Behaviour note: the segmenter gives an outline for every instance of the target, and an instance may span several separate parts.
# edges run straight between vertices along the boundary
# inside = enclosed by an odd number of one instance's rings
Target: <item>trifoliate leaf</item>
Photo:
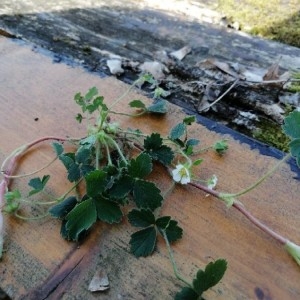
[[[213,148],[217,153],[221,155],[225,153],[228,149],[228,145],[226,140],[220,140],[222,141],[217,141],[213,146]]]
[[[196,277],[193,281],[193,285],[194,289],[198,294],[200,296],[201,296],[203,292],[204,292],[218,283],[222,278],[227,268],[227,264],[226,260],[223,259],[219,259],[214,262],[210,262],[206,267],[204,271],[200,269],[197,273]]]
[[[66,227],[68,239],[77,241],[79,239],[80,235],[83,231],[87,230],[96,222],[97,218],[97,213],[95,204],[93,200],[94,199],[89,198],[89,199],[82,202],[77,205],[70,211],[66,217],[67,223],[66,222]]]
[[[116,202],[111,201],[100,196],[97,197],[93,199],[96,207],[98,219],[109,224],[118,223],[122,220],[123,214],[119,206]]]
[[[190,125],[196,121],[196,116],[194,115],[190,116],[188,116],[183,119],[183,123],[187,125]]]
[[[62,219],[74,208],[77,203],[77,201],[76,197],[72,196],[70,196],[63,201],[53,206],[49,209],[49,212],[53,217]]]
[[[144,141],[144,144],[145,152],[149,154],[153,160],[154,160],[158,161],[165,165],[167,165],[171,163],[174,157],[174,154],[171,148],[167,146],[162,143],[163,139],[161,138],[160,134],[156,133],[152,133],[150,137],[149,135]]]
[[[177,300],[199,300],[199,295],[191,288],[187,287],[183,287],[181,291],[176,294],[174,299]]]
[[[180,138],[186,131],[186,125],[184,123],[180,123],[178,124],[171,129],[169,136],[171,140],[176,140]]]
[[[131,192],[132,189],[134,185],[134,179],[131,177],[127,175],[123,175],[123,176],[116,180],[113,185],[109,191],[109,195],[114,198],[117,199],[122,199],[127,196],[129,192]]]
[[[167,101],[165,100],[160,100],[151,105],[147,107],[147,111],[151,113],[163,114],[167,113],[168,109],[167,111]]]
[[[149,210],[143,210],[145,209],[140,210],[134,209],[128,214],[128,220],[132,226],[139,227],[147,227],[155,224],[155,217],[153,213]]]
[[[91,114],[95,111],[100,107],[104,110],[107,110],[107,106],[103,103],[104,98],[101,96],[99,96],[95,98],[92,103],[87,105],[86,108],[87,111]]]
[[[28,185],[32,187],[34,189],[29,192],[29,196],[33,195],[42,191],[50,178],[50,175],[44,175],[42,179],[37,177],[38,178],[34,178],[29,181]]]
[[[289,144],[289,145],[292,156],[296,158],[296,161],[299,168],[300,168],[300,138],[299,138],[292,140]]]
[[[152,170],[152,161],[150,155],[149,155],[145,153],[140,153],[135,159],[131,159],[128,168],[128,172],[131,177],[136,178],[143,178],[150,174]]]
[[[161,205],[163,198],[160,193],[160,191],[156,186],[154,183],[140,179],[136,179],[133,190],[133,199],[136,204],[138,208],[148,208],[152,210],[152,211]]]
[[[300,111],[293,111],[286,117],[284,121],[284,125],[282,126],[283,132],[291,138],[294,139],[300,138]]]
[[[130,107],[135,108],[146,110],[146,105],[140,100],[134,100],[130,102],[129,105]]]
[[[130,243],[131,247],[131,251],[136,257],[140,257],[142,256],[144,257],[149,255],[152,254],[155,248],[157,235],[155,228],[152,226],[149,227],[138,231],[131,235]]]
[[[107,173],[102,170],[94,170],[86,175],[85,177],[86,183],[86,191],[88,196],[93,197],[100,194],[104,191],[106,187],[108,182],[107,177]]]
[[[55,142],[51,144],[53,145],[52,146],[57,156],[61,155],[64,151],[64,149],[62,145],[62,144]]]

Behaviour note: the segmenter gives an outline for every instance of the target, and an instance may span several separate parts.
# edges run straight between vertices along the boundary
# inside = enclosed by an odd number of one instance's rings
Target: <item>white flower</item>
[[[285,248],[288,252],[295,260],[300,266],[300,246],[289,241],[287,241],[286,245],[285,243]]]
[[[179,182],[182,184],[186,184],[190,182],[191,180],[190,173],[189,169],[185,166],[181,164],[178,164],[174,170],[172,170],[172,173],[173,179],[175,182]]]

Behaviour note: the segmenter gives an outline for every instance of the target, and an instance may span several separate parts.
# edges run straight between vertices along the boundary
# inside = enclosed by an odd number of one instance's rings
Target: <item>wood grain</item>
[[[59,234],[59,222],[49,219],[33,222],[26,222],[7,216],[6,240],[5,244],[6,252],[0,264],[0,287],[14,299],[112,299],[171,299],[180,288],[180,283],[174,277],[164,244],[160,239],[155,254],[148,258],[135,259],[129,252],[128,242],[133,229],[124,220],[122,226],[98,225],[84,243],[80,245],[63,241]],[[210,261],[221,257],[228,259],[229,269],[221,283],[206,294],[207,299],[295,299],[300,298],[299,267],[283,250],[278,243],[256,228],[234,209],[227,209],[223,204],[191,187],[177,187],[167,200],[162,213],[171,214],[184,229],[184,238],[174,246],[174,254],[180,270],[185,277],[192,278],[197,270]],[[0,158],[1,162],[14,149],[24,143],[45,135],[72,136],[84,136],[85,132],[74,119],[77,109],[73,102],[73,95],[79,91],[84,92],[95,84],[108,103],[124,92],[128,86],[113,78],[101,78],[76,67],[53,63],[52,56],[33,51],[30,45],[22,44],[0,37],[0,101],[1,105],[0,114]],[[224,137],[228,138],[231,149],[223,159],[212,153],[205,155],[205,161],[196,173],[205,178],[217,173],[219,180],[218,191],[234,192],[246,187],[276,163],[277,159],[260,153],[230,136],[223,136],[196,123],[192,128],[192,134],[205,145]],[[290,237],[295,243],[300,243],[300,219],[299,182],[289,165],[284,165],[272,178],[241,200],[251,212],[281,234]],[[125,116],[116,118],[122,125],[140,129],[146,132],[158,131],[165,135],[185,114],[177,107],[170,105],[170,113],[165,117],[128,120]],[[53,156],[52,150],[45,145],[36,149],[25,157],[18,172],[22,173],[42,165]],[[100,269],[108,274],[111,288],[100,296],[89,292],[87,288],[95,272]],[[55,194],[61,194],[68,183],[64,181],[64,169],[58,163],[49,170],[54,179],[49,188]],[[169,187],[169,180],[165,170],[157,168],[158,185],[163,191]],[[138,98],[151,101],[135,90],[116,109],[126,111],[125,105],[126,101]],[[18,187],[25,190],[25,182]]]

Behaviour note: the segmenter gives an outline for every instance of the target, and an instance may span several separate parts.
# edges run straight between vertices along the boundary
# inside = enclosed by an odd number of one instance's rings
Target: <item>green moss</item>
[[[261,121],[259,125],[259,129],[253,132],[253,137],[260,141],[272,146],[285,152],[289,152],[289,148],[288,145],[290,141],[288,137],[282,132],[281,127],[281,126],[275,123],[273,123],[269,121]]]
[[[242,30],[251,34],[257,35],[291,45],[298,47],[300,47],[300,0],[294,0],[287,1],[279,0],[270,0],[266,1],[256,0],[219,0],[217,10],[228,17],[240,23]]]
[[[292,78],[298,80],[299,80],[299,81],[295,81],[293,82],[292,83],[289,87],[289,91],[292,92],[300,92],[300,77],[300,72],[292,72]]]

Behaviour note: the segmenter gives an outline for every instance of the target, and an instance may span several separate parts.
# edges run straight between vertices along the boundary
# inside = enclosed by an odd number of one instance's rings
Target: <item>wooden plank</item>
[[[149,258],[136,259],[129,252],[128,242],[133,229],[124,221],[122,225],[114,227],[99,225],[82,245],[65,242],[59,235],[59,222],[52,219],[32,222],[26,222],[7,216],[6,252],[0,265],[0,287],[14,299],[94,299],[100,295],[88,292],[87,287],[97,269],[107,271],[111,285],[111,289],[100,297],[104,299],[171,299],[181,285],[174,277],[164,244],[160,239],[157,252]],[[178,187],[167,199],[163,212],[172,215],[184,229],[184,239],[174,246],[174,253],[180,270],[185,277],[192,278],[198,268],[215,259],[222,257],[228,259],[229,269],[221,283],[206,294],[208,299],[295,299],[300,298],[299,268],[277,243],[252,225],[234,209],[228,209],[221,203],[190,186]],[[109,103],[127,89],[126,85],[113,78],[101,78],[80,68],[54,63],[51,55],[32,51],[32,47],[0,38],[0,67],[1,104],[0,117],[1,138],[0,161],[14,149],[24,143],[45,135],[72,136],[83,136],[85,132],[72,117],[78,112],[72,98],[77,91],[85,91],[92,86],[96,85]],[[250,194],[241,198],[243,202],[252,213],[274,229],[299,244],[300,238],[300,219],[297,214],[300,208],[299,196],[299,182],[289,165],[285,165],[267,181]],[[218,191],[235,192],[247,186],[277,162],[277,158],[261,154],[258,150],[227,135],[231,148],[224,158],[211,154],[205,155],[205,161],[198,172],[204,179],[215,173],[219,177]],[[170,105],[170,113],[164,118],[129,119],[118,116],[118,120],[122,125],[141,129],[146,132],[158,131],[165,135],[185,114],[177,107]],[[44,146],[31,152],[24,160],[18,172],[22,173],[40,166],[53,157],[52,150]],[[204,146],[226,136],[211,131],[199,124],[192,126],[192,135],[200,139]],[[55,178],[50,187],[51,191],[58,194],[63,192],[67,184],[63,179],[63,168],[57,163],[49,172]],[[165,169],[157,169],[158,185],[164,192],[170,184]],[[124,102],[138,98],[151,101],[135,90],[116,108],[126,112]],[[25,190],[25,183],[21,183],[21,188]]]

